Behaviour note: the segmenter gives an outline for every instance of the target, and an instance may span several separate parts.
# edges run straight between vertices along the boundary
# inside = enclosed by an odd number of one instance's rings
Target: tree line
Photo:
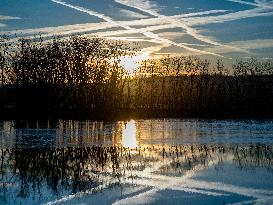
[[[156,113],[176,117],[196,117],[235,118],[262,117],[269,118],[273,116],[273,110],[271,105],[273,104],[273,62],[269,60],[263,61],[258,61],[257,59],[237,60],[232,66],[232,68],[226,68],[221,60],[217,60],[216,64],[212,65],[208,60],[204,60],[196,57],[188,57],[181,56],[177,57],[168,57],[158,60],[152,60],[144,62],[138,69],[135,76],[132,80],[131,93],[128,97],[133,107],[136,108],[136,114],[143,111],[152,115]]]
[[[5,117],[14,118],[42,117],[47,118],[95,118],[110,119],[126,117],[267,117],[273,117],[273,65],[272,60],[260,61],[255,59],[239,60],[227,69],[219,59],[214,66],[207,60],[196,57],[167,57],[157,60],[148,60],[143,62],[135,72],[134,75],[130,75],[120,64],[120,57],[134,55],[128,45],[122,42],[79,36],[74,36],[66,38],[56,37],[52,39],[35,38],[34,40],[22,39],[15,43],[4,36],[0,40],[0,114]]]
[[[67,39],[57,37],[52,40],[37,39],[33,40],[22,39],[16,44],[9,44],[4,39],[1,44],[0,60],[1,80],[1,113],[10,112],[17,116],[30,115],[36,112],[42,115],[65,117],[66,116],[72,116],[78,113],[91,113],[102,116],[117,107],[124,84],[124,80],[125,70],[119,65],[120,57],[126,55],[128,50],[125,45],[119,42],[112,42],[96,38],[88,38],[75,36]]]

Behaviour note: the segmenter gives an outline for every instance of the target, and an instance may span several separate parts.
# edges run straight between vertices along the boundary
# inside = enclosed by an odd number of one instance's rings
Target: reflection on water
[[[235,203],[258,204],[273,204],[273,123],[269,121],[224,121],[170,120],[163,120],[134,120],[127,122],[58,121],[54,122],[16,122],[12,121],[0,123],[0,204],[123,204],[231,204]]]
[[[135,122],[136,121],[132,120],[130,121],[125,124],[125,128],[123,129],[122,136],[122,144],[124,147],[131,148],[136,148],[137,146],[136,131],[136,127]]]
[[[122,121],[114,122],[80,121],[33,122],[22,122],[8,121],[0,123],[0,137],[1,147],[5,148],[20,147],[60,147],[106,145],[127,145],[130,147],[159,144],[216,144],[225,143],[234,144],[250,143],[273,144],[273,121],[252,121],[198,120],[163,119],[161,120],[155,119],[153,120],[137,120],[126,122]]]
[[[25,204],[30,202],[34,204],[40,203],[55,204],[63,202],[70,204],[80,200],[88,200],[92,202],[98,199],[102,202],[105,198],[96,198],[101,192],[108,191],[115,187],[115,189],[126,188],[126,193],[117,193],[110,191],[113,195],[111,200],[103,203],[130,204],[142,196],[146,194],[145,203],[159,203],[155,197],[162,197],[166,192],[179,193],[181,197],[191,194],[208,199],[208,203],[202,199],[203,204],[207,204],[214,199],[219,204],[243,201],[272,200],[273,190],[273,146],[255,145],[248,146],[198,145],[182,145],[180,146],[151,146],[132,149],[114,146],[108,147],[99,146],[75,148],[46,148],[40,149],[36,148],[28,149],[23,148],[1,149],[1,165],[0,169],[1,189],[1,200],[7,204]],[[222,177],[218,177],[219,173],[231,180],[226,181]],[[231,181],[235,177],[237,181]],[[265,180],[260,179],[265,176]]]

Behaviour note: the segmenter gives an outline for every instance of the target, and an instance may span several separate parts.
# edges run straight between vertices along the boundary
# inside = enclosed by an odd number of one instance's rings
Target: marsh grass
[[[273,62],[269,60],[265,61],[259,61],[254,59],[238,60],[231,68],[227,69],[219,59],[213,67],[209,61],[194,57],[168,57],[157,60],[149,60],[140,65],[133,76],[129,76],[125,69],[120,66],[120,57],[126,55],[133,55],[127,44],[96,38],[90,38],[79,36],[75,36],[67,38],[56,38],[49,40],[44,40],[40,38],[34,40],[22,39],[16,43],[12,43],[6,38],[1,38],[0,61],[0,79],[1,83],[0,96],[0,110],[1,118],[21,119],[32,118],[71,118],[115,119],[119,118],[146,117],[194,117],[217,118],[273,118]]]

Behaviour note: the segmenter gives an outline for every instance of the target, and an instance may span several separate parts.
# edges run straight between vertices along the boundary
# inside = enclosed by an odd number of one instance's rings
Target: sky
[[[48,37],[55,35],[85,34],[117,40],[124,40],[130,42],[137,43],[141,52],[133,60],[137,61],[148,58],[155,58],[167,55],[194,55],[203,56],[210,59],[220,58],[232,60],[233,59],[255,57],[265,59],[273,59],[273,1],[268,0],[157,0],[38,0],[0,0],[0,35],[9,33],[21,36],[31,36],[38,34]],[[131,63],[124,60],[125,64]]]

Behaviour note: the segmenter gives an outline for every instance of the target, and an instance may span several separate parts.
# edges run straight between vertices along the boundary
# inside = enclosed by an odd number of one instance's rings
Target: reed
[[[129,46],[121,42],[108,41],[103,39],[77,36],[66,38],[56,37],[50,40],[39,38],[32,40],[22,39],[16,44],[10,42],[8,38],[2,37],[0,43],[0,78],[1,82],[0,95],[0,113],[2,118],[51,118],[77,118],[110,119],[140,117],[194,117],[217,118],[272,118],[273,114],[273,61],[259,61],[254,59],[244,60],[238,60],[230,69],[226,68],[219,59],[215,65],[211,65],[209,61],[194,57],[179,56],[175,57],[166,57],[159,60],[147,60],[136,70],[134,76],[129,76],[125,69],[120,66],[120,57],[126,55],[133,55]]]

